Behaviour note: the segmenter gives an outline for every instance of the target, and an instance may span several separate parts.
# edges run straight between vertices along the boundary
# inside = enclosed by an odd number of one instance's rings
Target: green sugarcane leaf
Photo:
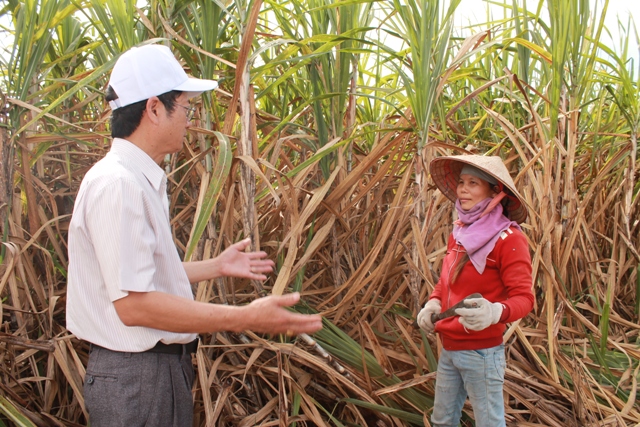
[[[346,398],[341,400],[341,401],[349,403],[369,409],[375,411],[387,414],[400,419],[406,421],[420,425],[424,425],[423,422],[423,416],[408,412],[398,409],[363,401],[361,400],[350,398]]]
[[[228,137],[220,132],[213,131],[219,143],[219,154],[202,202],[202,205],[198,207],[196,218],[189,241],[185,257],[185,261],[189,261],[208,222],[218,199],[221,191],[228,177],[232,161],[232,154],[230,141]]]
[[[4,397],[0,395],[0,412],[16,424],[17,427],[38,427],[31,422],[28,418],[21,413],[11,401]]]

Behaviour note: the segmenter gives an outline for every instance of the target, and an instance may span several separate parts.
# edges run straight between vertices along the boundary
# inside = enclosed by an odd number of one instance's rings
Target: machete
[[[445,311],[438,314],[434,313],[431,316],[431,321],[433,325],[438,321],[447,318],[451,317],[456,316],[455,310],[462,308],[475,308],[476,304],[467,302],[468,299],[478,298],[482,298],[482,295],[479,293],[474,293],[469,295],[459,302]],[[419,327],[417,320],[414,320],[413,325],[415,327]]]
[[[433,313],[431,316],[431,321],[433,325],[438,321],[447,318],[451,317],[456,316],[455,310],[462,308],[475,308],[476,304],[467,302],[468,299],[478,298],[482,298],[482,295],[479,293],[473,293],[462,300],[445,311],[438,314]]]

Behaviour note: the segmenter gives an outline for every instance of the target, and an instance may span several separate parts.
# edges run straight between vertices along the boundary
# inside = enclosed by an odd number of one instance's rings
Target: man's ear
[[[160,101],[158,97],[154,96],[147,100],[145,112],[148,118],[153,124],[159,124],[159,119],[162,102]]]

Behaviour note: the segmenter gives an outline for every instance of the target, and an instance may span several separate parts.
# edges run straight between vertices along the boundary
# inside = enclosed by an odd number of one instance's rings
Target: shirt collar
[[[166,180],[166,176],[162,168],[145,152],[139,147],[127,140],[120,138],[114,138],[111,146],[110,153],[113,153],[127,162],[135,165],[144,175],[157,192],[160,188],[162,183]]]

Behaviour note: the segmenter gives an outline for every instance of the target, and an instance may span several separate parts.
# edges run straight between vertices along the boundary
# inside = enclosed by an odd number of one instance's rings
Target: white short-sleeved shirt
[[[141,292],[157,291],[193,299],[191,287],[172,238],[169,219],[165,173],[145,152],[129,141],[115,138],[110,152],[90,169],[83,179],[75,204],[68,237],[69,261],[67,296],[67,329],[80,338],[111,350],[127,352],[140,352],[151,348],[159,341],[166,343],[186,343],[195,339],[196,334],[174,333],[146,327],[129,327],[123,324],[117,314],[113,302],[128,295],[128,291]]]

